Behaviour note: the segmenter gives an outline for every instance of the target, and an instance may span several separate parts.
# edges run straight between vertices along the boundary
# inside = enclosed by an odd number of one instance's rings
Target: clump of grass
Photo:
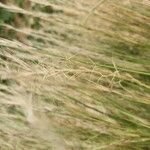
[[[46,0],[40,1],[34,0],[30,0],[28,4],[30,8],[25,7],[25,1],[17,1],[20,3],[0,3],[0,11],[3,11],[0,23],[0,58],[0,149],[15,150],[27,149],[36,150],[52,149],[57,150],[107,150],[111,149],[118,150],[140,150],[149,149],[150,131],[149,115],[150,111],[150,87],[149,83],[150,77],[149,58],[150,54],[149,49],[149,17],[148,10],[149,2],[145,1],[141,2],[137,0],[125,1],[105,1],[97,3],[97,0],[89,1],[50,1]],[[19,20],[18,16],[23,16],[23,19]],[[12,31],[13,35],[8,32]]]

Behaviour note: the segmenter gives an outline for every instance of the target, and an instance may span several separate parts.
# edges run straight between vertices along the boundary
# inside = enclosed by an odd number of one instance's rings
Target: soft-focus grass
[[[12,3],[6,4],[0,3],[1,18],[0,19],[0,110],[0,150],[59,150],[148,150],[150,143],[150,125],[149,121],[150,105],[150,66],[150,50],[150,32],[150,13],[149,15],[150,3],[146,0],[103,1],[100,5],[99,1],[93,0],[79,0],[73,1],[61,0],[30,0],[33,6],[27,8],[20,4]]]

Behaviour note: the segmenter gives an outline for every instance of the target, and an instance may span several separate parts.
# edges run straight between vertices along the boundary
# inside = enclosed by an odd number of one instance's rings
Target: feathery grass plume
[[[41,0],[0,0],[0,149],[3,150],[103,150],[148,150],[150,143],[150,83],[150,32],[150,13],[149,15],[150,2],[146,0],[118,0],[112,1],[84,0]]]

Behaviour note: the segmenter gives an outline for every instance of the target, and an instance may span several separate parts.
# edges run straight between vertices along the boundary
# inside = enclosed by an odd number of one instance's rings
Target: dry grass
[[[75,0],[77,1],[57,0],[52,1],[44,0],[29,0],[32,2],[32,10],[21,8],[13,4],[4,4],[0,3],[0,7],[14,14],[21,13],[28,19],[28,25],[24,26],[2,22],[0,27],[9,33],[4,37],[1,33],[0,44],[0,150],[69,150],[148,150],[150,139],[150,124],[149,119],[150,107],[150,66],[149,57],[150,55],[149,28],[150,30],[149,1],[143,0],[104,1],[101,3],[95,0]],[[53,8],[53,13],[46,13],[33,9],[36,4],[37,8],[49,5]],[[38,29],[31,26],[38,23]],[[14,36],[9,35],[13,32]]]

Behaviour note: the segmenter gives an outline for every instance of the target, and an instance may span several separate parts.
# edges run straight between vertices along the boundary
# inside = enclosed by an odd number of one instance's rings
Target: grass
[[[0,150],[52,150],[50,149],[59,150],[148,150],[150,142],[150,124],[149,120],[150,108],[150,70],[149,31],[150,27],[149,20],[149,9],[150,3],[145,0],[104,1],[90,0],[85,1],[47,0],[40,1],[36,0],[30,0],[30,7],[26,8],[26,4],[8,3],[0,3],[0,11],[4,12],[0,20]]]

